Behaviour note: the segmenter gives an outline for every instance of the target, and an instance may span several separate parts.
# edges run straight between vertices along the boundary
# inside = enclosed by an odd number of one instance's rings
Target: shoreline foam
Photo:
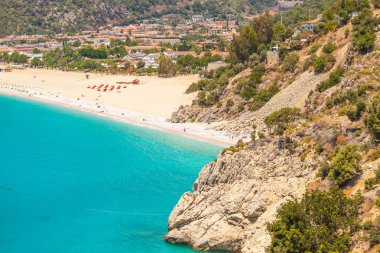
[[[232,138],[226,135],[222,132],[211,129],[214,125],[210,125],[198,123],[174,123],[168,122],[165,118],[137,112],[130,111],[87,101],[83,99],[79,100],[72,99],[55,94],[44,94],[36,90],[28,88],[21,88],[13,87],[10,85],[0,83],[0,94],[14,96],[25,99],[38,101],[44,103],[61,106],[103,117],[119,121],[125,123],[157,130],[169,133],[183,136],[197,140],[224,147],[230,146],[236,143],[237,139]]]

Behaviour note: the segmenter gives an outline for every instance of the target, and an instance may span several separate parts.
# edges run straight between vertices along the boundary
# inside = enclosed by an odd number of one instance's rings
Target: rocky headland
[[[188,192],[183,195],[169,217],[169,233],[165,236],[166,240],[176,243],[185,243],[199,250],[226,250],[236,252],[264,252],[270,241],[269,233],[265,232],[267,223],[273,221],[278,207],[284,202],[301,197],[305,192],[307,183],[315,178],[314,161],[310,159],[300,160],[298,151],[279,150],[277,141],[270,141],[247,146],[239,152],[227,151],[220,155],[215,161],[203,168],[198,178],[193,186],[194,192]]]
[[[314,73],[313,68],[299,69],[293,73],[283,73],[281,64],[267,65],[259,89],[267,89],[274,81],[279,88],[265,103],[252,110],[251,104],[240,97],[237,91],[246,78],[250,76],[254,68],[248,68],[231,78],[219,94],[218,103],[206,107],[195,101],[192,106],[181,107],[172,117],[172,122],[206,121],[219,122],[215,129],[243,139],[234,146],[223,150],[217,159],[203,168],[193,186],[193,192],[184,193],[169,217],[168,232],[163,239],[170,242],[191,245],[195,250],[261,253],[266,252],[271,242],[271,235],[267,229],[269,223],[277,219],[277,211],[284,203],[294,200],[300,200],[307,191],[315,189],[330,189],[337,179],[329,171],[339,151],[351,146],[360,146],[360,166],[350,179],[341,188],[347,196],[363,191],[364,204],[360,218],[363,223],[375,220],[379,212],[374,205],[379,196],[378,187],[368,186],[368,182],[374,174],[380,155],[373,143],[365,113],[359,112],[361,100],[371,101],[375,98],[379,87],[379,40],[376,41],[376,48],[368,55],[360,55],[356,53],[351,42],[352,36],[345,35],[347,30],[353,29],[351,23],[323,36],[314,43],[323,45],[334,41],[336,48],[333,53],[335,60],[330,69],[322,73]],[[303,114],[302,118],[286,126],[284,133],[276,136],[264,121],[268,116],[282,109],[291,107],[299,109]],[[373,249],[374,245],[368,242],[368,231],[362,231],[352,239],[354,252],[379,252]],[[299,52],[301,65],[306,65],[312,45]],[[339,80],[326,88],[322,85],[330,85],[332,77],[342,69],[345,73]],[[316,55],[324,55],[319,48]],[[373,106],[367,102],[367,108]]]

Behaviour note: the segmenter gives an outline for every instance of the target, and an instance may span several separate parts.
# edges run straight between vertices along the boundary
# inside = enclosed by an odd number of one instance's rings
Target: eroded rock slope
[[[195,192],[188,192],[183,195],[171,214],[169,220],[169,232],[165,237],[167,241],[178,243],[185,243],[199,250],[227,250],[237,252],[264,252],[270,241],[270,237],[266,232],[266,223],[273,220],[277,209],[281,204],[290,199],[297,198],[304,194],[306,183],[313,179],[315,175],[312,160],[301,161],[296,151],[280,150],[276,141],[268,143],[264,142],[235,153],[228,151],[218,157],[216,161],[206,166],[201,172],[193,187]]]

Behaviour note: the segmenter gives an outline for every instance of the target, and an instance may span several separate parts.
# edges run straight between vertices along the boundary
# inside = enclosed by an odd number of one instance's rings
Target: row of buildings
[[[123,26],[109,26],[100,28],[96,30],[83,31],[76,34],[57,34],[53,36],[43,35],[24,35],[18,36],[14,35],[3,38],[0,38],[0,53],[11,53],[16,52],[24,54],[31,58],[42,58],[42,52],[63,48],[64,43],[73,44],[79,41],[81,45],[90,45],[96,48],[102,45],[109,46],[113,38],[123,41],[129,40],[134,42],[132,46],[126,46],[127,55],[124,60],[130,61],[132,65],[138,62],[143,61],[146,67],[157,68],[156,58],[163,52],[174,60],[181,55],[191,55],[195,57],[202,57],[204,52],[198,53],[191,51],[184,51],[164,50],[162,46],[173,45],[178,45],[184,37],[192,37],[191,44],[203,49],[205,45],[211,45],[217,47],[220,40],[227,42],[230,41],[237,32],[238,26],[235,20],[231,19],[227,20],[217,20],[207,19],[200,15],[194,15],[188,20],[184,20],[176,24],[170,24],[170,17],[164,17],[160,19],[143,20],[137,23]],[[228,53],[220,51],[212,51],[213,56],[217,54],[224,58]],[[147,53],[147,51],[152,51],[157,53]]]
[[[83,31],[77,34],[57,34],[53,36],[41,35],[24,35],[18,36],[14,35],[3,38],[0,38],[0,52],[11,52],[30,53],[36,48],[42,51],[49,51],[58,48],[62,48],[63,42],[71,44],[78,41],[97,47],[103,44],[107,46],[111,43],[111,39],[119,39],[123,41],[127,39],[138,41],[138,46],[150,48],[158,47],[165,44],[175,45],[181,43],[181,39],[187,36],[197,37],[192,42],[201,47],[207,44],[217,44],[218,40],[230,41],[237,32],[238,26],[234,20],[221,20],[217,21],[211,20],[207,20],[201,15],[195,15],[190,19],[175,25],[171,25],[170,22],[164,22],[160,19],[144,20],[137,23],[124,26],[103,27],[97,30]]]

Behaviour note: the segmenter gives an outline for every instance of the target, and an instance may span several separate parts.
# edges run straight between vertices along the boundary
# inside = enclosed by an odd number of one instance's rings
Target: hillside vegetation
[[[273,17],[266,13],[254,19],[243,27],[239,36],[235,36],[229,47],[230,56],[227,60],[230,64],[219,69],[203,73],[205,78],[191,85],[187,92],[198,92],[198,96],[192,107],[183,107],[173,115],[173,122],[181,122],[191,120],[205,121],[207,120],[218,121],[237,118],[250,112],[255,112],[262,108],[270,99],[282,90],[292,84],[294,80],[301,80],[300,75],[305,79],[318,81],[333,70],[329,79],[318,84],[318,90],[324,90],[335,85],[340,81],[343,71],[338,65],[342,63],[343,57],[348,49],[348,42],[352,39],[353,46],[356,51],[361,53],[370,52],[374,42],[374,20],[366,17],[372,17],[367,11],[370,5],[367,1],[323,1],[311,0],[306,4],[286,12],[282,15],[288,18],[287,22],[293,26],[297,25],[299,21],[298,16],[294,13],[303,13],[310,8],[311,12],[317,13],[322,10],[319,21],[314,27],[314,31],[293,36],[294,32],[291,26],[286,26],[279,21],[277,16]],[[278,46],[277,55],[279,60],[267,64],[268,56],[273,46]],[[360,17],[352,20],[354,27],[351,34],[350,13],[363,10]],[[307,36],[307,44],[301,45],[301,36]],[[307,74],[314,71],[315,75]]]
[[[242,12],[249,13],[255,13],[275,4],[275,0],[240,0],[218,1],[214,0],[200,1],[160,0],[69,0],[2,0],[0,12],[0,37],[12,34],[33,34],[38,33],[51,34],[63,32],[73,32],[88,29],[95,29],[112,21],[116,21],[120,22],[125,20],[124,24],[136,21],[138,19],[157,17],[167,14],[179,14],[183,17],[187,18],[194,14],[203,14],[209,17],[225,17],[226,13],[238,14]]]
[[[3,36],[15,33],[17,34],[52,33],[58,33],[64,31],[73,31],[90,28],[95,28],[100,25],[104,25],[109,21],[113,19],[120,19],[124,15],[120,5],[114,0],[100,1],[102,0],[69,0],[65,1],[61,0],[38,0],[34,1],[28,0],[2,0],[0,12],[0,36]]]

